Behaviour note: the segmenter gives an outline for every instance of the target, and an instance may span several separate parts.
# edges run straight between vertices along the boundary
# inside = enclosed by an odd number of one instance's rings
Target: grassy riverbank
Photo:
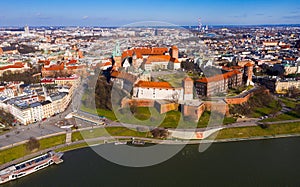
[[[249,139],[257,137],[266,137],[266,138],[278,135],[294,135],[300,134],[300,122],[295,123],[267,125],[265,129],[258,126],[251,127],[247,127],[227,128],[220,131],[217,136],[216,140],[229,140],[237,138]],[[94,144],[100,144],[104,143],[104,140],[99,140],[92,142],[87,143],[85,142],[80,142],[79,141],[77,145],[76,142],[84,139],[91,139],[100,137],[117,136],[145,137],[151,137],[150,132],[140,132],[123,127],[109,127],[105,128],[97,128],[89,130],[77,131],[72,133],[72,140],[75,144],[67,145],[55,150],[58,151],[67,151],[87,147]],[[40,147],[33,152],[27,150],[26,144],[16,146],[0,151],[0,165],[37,152],[49,148],[65,144],[66,135],[64,134],[39,140]]]
[[[148,137],[150,133],[146,132],[140,132],[123,127],[108,127],[106,128],[97,128],[88,130],[78,131],[72,133],[72,142],[77,141],[79,141],[85,139],[91,139],[101,137],[117,136],[121,136]]]
[[[62,135],[55,136],[47,138],[46,138],[39,140],[40,147],[32,152],[32,151],[27,150],[26,145],[27,144],[23,144],[16,146],[0,151],[0,165],[14,160],[18,158],[24,157],[26,155],[42,150],[59,145],[63,144],[65,143],[66,135],[64,134]]]
[[[287,134],[296,134],[300,133],[300,122],[295,122],[297,123],[279,124],[270,125],[266,128],[262,128],[258,126],[251,127],[247,127],[229,128],[221,130],[218,134],[216,139],[223,139],[242,138],[260,137],[263,136],[271,136]]]

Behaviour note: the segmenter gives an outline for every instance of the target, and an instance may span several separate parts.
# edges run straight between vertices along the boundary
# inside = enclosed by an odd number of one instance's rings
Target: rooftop
[[[151,88],[174,88],[167,82],[156,82],[144,81],[140,81],[134,86],[138,87]]]

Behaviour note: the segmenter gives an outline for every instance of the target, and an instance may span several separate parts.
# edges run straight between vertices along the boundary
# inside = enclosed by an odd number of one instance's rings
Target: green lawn
[[[134,117],[135,117],[139,120],[148,120],[150,118],[151,114],[151,112],[156,112],[152,110],[154,108],[142,107],[137,107],[136,110],[137,110],[135,114],[134,113]]]
[[[300,119],[300,116],[298,115],[293,111],[290,112],[281,114],[275,117],[271,118],[268,118],[261,121],[263,122],[271,122],[280,121],[291,120]]]
[[[292,108],[292,109],[296,107],[297,104],[300,104],[300,102],[298,102],[292,99],[284,97],[280,98],[280,99],[287,107]]]
[[[270,114],[274,114],[279,111],[281,110],[281,106],[279,104],[276,100],[272,100],[272,102],[271,102],[267,105],[265,107],[257,108],[254,109],[252,115],[251,113],[251,117],[258,118],[262,116],[268,115]]]
[[[82,105],[81,106],[80,110],[93,114],[98,114],[99,116],[103,116],[111,120],[116,121],[117,119],[113,111],[102,109],[98,108],[97,110],[89,108],[85,107],[87,106]]]
[[[22,157],[29,153],[26,149],[25,143],[21,145],[17,146],[7,149],[0,151],[0,165],[5,163],[8,162],[9,162]]]
[[[207,126],[209,122],[209,120],[214,120],[213,121],[214,123],[218,122],[221,124],[217,124],[215,125],[220,125],[222,124],[225,125],[233,123],[235,123],[237,119],[233,117],[230,117],[224,116],[224,120],[222,114],[219,118],[211,119],[210,119],[211,115],[211,112],[209,111],[205,111],[200,118],[197,126],[199,128],[203,128],[207,127]],[[223,119],[223,123],[222,121]]]
[[[130,136],[143,137],[147,137],[147,134],[149,133],[143,132],[139,132],[135,130],[137,129],[132,130],[124,127],[109,127],[105,128],[97,128],[89,130],[77,131],[72,133],[72,142],[77,141],[85,139],[89,139],[94,138],[112,136]]]
[[[120,117],[120,121],[125,123],[141,125],[150,126],[157,126],[167,128],[196,128],[194,127],[200,128],[206,128],[210,119],[210,113],[209,111],[205,111],[200,118],[197,124],[192,120],[184,119],[181,116],[181,112],[179,111],[170,111],[164,114],[159,114],[155,108],[153,107],[147,108],[149,107],[137,107],[134,116],[135,118],[131,117],[127,117],[131,115],[131,111],[127,110],[123,110],[123,117]],[[219,124],[217,125],[226,124],[224,125],[229,124],[236,122],[236,118],[230,117],[226,117],[220,116],[219,119]],[[218,119],[214,119],[214,122],[218,122]],[[126,111],[130,113],[127,115]]]
[[[97,109],[98,116],[103,116],[114,121],[117,121],[117,117],[119,122],[134,124],[138,125],[153,126],[157,126],[167,128],[176,128],[177,126],[181,128],[195,128],[196,124],[190,121],[184,121],[181,118],[181,112],[177,111],[170,111],[164,114],[160,114],[154,107],[136,107],[134,114],[133,115],[129,108],[122,109],[115,114],[114,112],[107,110],[101,109]],[[208,122],[210,118],[210,112],[205,111],[202,115],[198,122],[197,127],[202,128],[207,127]],[[230,117],[225,117],[223,123],[224,124],[228,124],[236,122],[236,118]],[[82,105],[80,110],[91,113],[96,114],[96,110],[88,108]]]
[[[161,127],[168,128],[175,128],[179,125],[180,126],[184,126],[183,122],[181,118],[181,113],[178,111],[170,111],[168,112],[167,112],[165,117],[163,121],[159,126]]]
[[[242,93],[243,91],[252,89],[254,87],[250,85],[248,86],[242,86],[235,88],[228,89],[227,94],[227,96],[236,96]]]
[[[47,138],[46,138],[39,140],[40,146],[39,150],[40,149],[41,150],[56,146],[62,144],[64,144],[66,139],[66,135],[64,134],[62,135],[55,136]]]
[[[299,122],[297,123],[282,124],[270,125],[268,128],[264,129],[258,126],[252,127],[248,127],[232,128],[224,129],[219,132],[217,136],[217,139],[221,139],[240,138],[244,138],[262,136],[269,136],[285,134],[295,134],[300,133],[300,124]]]
[[[161,75],[155,78],[159,81],[167,82],[169,83],[174,87],[178,87],[182,86],[182,81],[185,77],[186,76],[185,73],[181,73],[178,72],[174,73],[169,73],[162,75]]]
[[[0,164],[1,164],[12,161],[18,158],[20,158],[28,154],[33,153],[26,149],[26,144],[22,144],[11,148],[0,151]],[[65,141],[66,135],[57,135],[59,136],[55,136],[39,140],[40,146],[40,147],[37,151],[45,149],[59,145],[65,143]]]
[[[210,113],[209,111],[205,111],[200,118],[197,124],[196,125],[194,121],[188,120],[184,120],[181,116],[181,112],[179,111],[170,111],[164,114],[160,114],[154,107],[136,107],[133,115],[129,108],[123,109],[120,110],[116,115],[117,115],[120,122],[139,125],[150,126],[154,126],[168,128],[193,128],[197,127],[200,128],[206,128],[210,119]],[[230,117],[226,117],[226,115],[224,119],[221,115],[219,125],[223,123],[224,124],[230,124],[236,122],[236,118]],[[100,116],[100,114],[99,110],[104,111],[103,109],[98,109],[98,113]],[[92,112],[90,111],[85,109],[86,112]],[[115,114],[113,118],[116,118]],[[214,119],[214,122],[218,121]]]

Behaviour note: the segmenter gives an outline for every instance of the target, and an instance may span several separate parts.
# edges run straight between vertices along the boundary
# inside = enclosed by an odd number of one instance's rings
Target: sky
[[[26,25],[33,26],[121,26],[136,22],[155,21],[159,21],[177,25],[198,25],[198,18],[200,17],[204,25],[226,25],[230,24],[235,25],[272,24],[300,24],[300,0],[204,0],[138,0],[107,0],[103,1],[99,0],[27,0],[15,0],[13,1],[1,1],[0,10],[0,26],[22,26]]]

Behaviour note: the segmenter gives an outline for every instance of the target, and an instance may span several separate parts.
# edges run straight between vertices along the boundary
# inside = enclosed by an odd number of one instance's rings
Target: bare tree
[[[40,145],[39,141],[34,137],[30,137],[30,138],[26,145],[26,149],[29,151],[32,151],[36,149],[39,149]]]

